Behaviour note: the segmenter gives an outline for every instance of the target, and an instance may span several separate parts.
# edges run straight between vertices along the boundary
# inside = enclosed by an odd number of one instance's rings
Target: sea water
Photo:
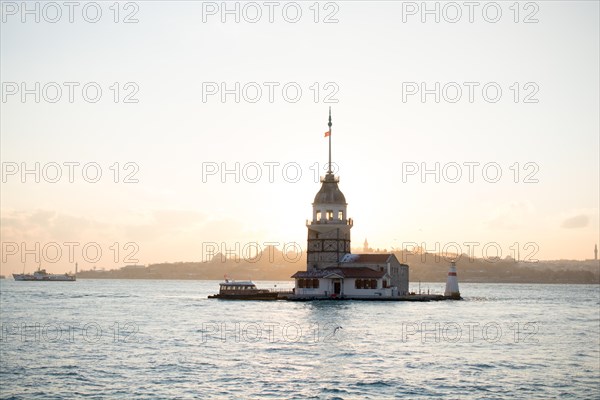
[[[426,398],[440,397],[468,399],[491,398],[600,398],[600,285],[460,284],[464,301],[414,302],[317,301],[313,302],[259,301],[233,301],[206,299],[218,290],[218,281],[125,280],[82,280],[75,282],[16,282],[9,279],[0,281],[0,397],[20,399],[51,398],[305,398],[345,399]],[[259,287],[291,288],[291,282],[257,282]],[[422,284],[421,291],[443,292],[443,283]]]

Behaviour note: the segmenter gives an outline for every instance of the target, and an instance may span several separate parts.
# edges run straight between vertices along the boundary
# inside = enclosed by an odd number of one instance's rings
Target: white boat
[[[62,274],[51,274],[47,273],[45,269],[39,269],[32,274],[13,274],[14,280],[17,281],[76,281],[76,275],[68,273]]]
[[[252,281],[233,281],[226,279],[225,282],[220,283],[220,289],[219,294],[208,296],[208,298],[212,298],[236,300],[278,300],[279,293],[275,291],[271,291],[267,289],[258,289]]]

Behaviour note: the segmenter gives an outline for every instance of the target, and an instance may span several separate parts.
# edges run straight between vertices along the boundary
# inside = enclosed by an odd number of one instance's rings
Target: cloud
[[[1,233],[3,241],[49,241],[72,240],[79,237],[84,233],[95,232],[106,226],[106,225],[85,217],[79,217],[66,214],[62,214],[55,211],[38,209],[33,211],[11,210],[2,209],[1,214]]]
[[[85,217],[49,210],[22,210],[0,209],[1,220],[0,233],[3,243],[14,242],[19,246],[16,253],[10,254],[2,264],[3,271],[21,271],[23,267],[21,260],[24,249],[39,249],[25,258],[29,269],[40,261],[44,265],[49,264],[53,271],[65,272],[67,268],[71,268],[71,253],[65,242],[77,243],[73,251],[74,259],[79,262],[82,269],[96,265],[108,268],[118,267],[130,263],[129,259],[137,259],[141,262],[150,262],[187,259],[196,260],[201,258],[199,238],[205,236],[210,237],[205,228],[208,220],[205,214],[196,211],[163,209],[140,212],[132,212],[114,219],[109,222],[97,216]],[[85,258],[90,253],[84,253],[83,247],[90,243],[99,246],[101,257],[97,262],[88,261],[95,255]],[[49,257],[43,249],[50,244],[55,244],[62,252],[58,260],[53,260],[54,252]],[[216,224],[225,228],[224,234],[234,232],[240,225],[228,224],[227,226]],[[20,247],[20,243],[25,243],[25,247]]]
[[[532,216],[533,210],[533,206],[528,202],[512,202],[502,206],[495,210],[493,217],[487,222],[488,227],[495,229],[499,229],[514,230],[519,228]]]
[[[561,224],[561,228],[570,229],[574,229],[587,227],[590,221],[590,216],[583,214],[578,215],[574,216],[564,219]]]
[[[200,212],[185,210],[166,210],[154,210],[144,214],[142,216],[145,221],[142,223],[133,223],[125,226],[125,230],[128,236],[138,240],[144,240],[151,241],[160,239],[166,237],[172,237],[192,232],[202,226],[206,221],[206,215]]]

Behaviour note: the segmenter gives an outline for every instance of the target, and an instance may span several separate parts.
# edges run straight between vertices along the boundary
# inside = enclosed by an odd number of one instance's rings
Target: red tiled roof
[[[292,275],[292,278],[323,278],[329,275],[336,274],[344,278],[373,278],[377,279],[382,278],[386,273],[385,269],[381,271],[372,269],[365,267],[340,267],[342,268],[333,267],[321,270],[305,271],[299,271]]]
[[[386,270],[379,271],[364,267],[355,268],[343,267],[338,269],[342,274],[346,278],[381,278],[386,274]]]
[[[329,272],[324,270],[313,270],[311,271],[299,271],[292,275],[291,278],[321,278],[328,274],[329,274]]]
[[[348,263],[386,263],[389,261],[390,257],[394,257],[394,255],[390,253],[380,253],[376,254],[353,254],[349,256]]]

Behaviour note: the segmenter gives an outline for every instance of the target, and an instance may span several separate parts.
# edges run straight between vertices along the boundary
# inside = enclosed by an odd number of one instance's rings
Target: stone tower
[[[350,248],[351,244],[350,233],[352,226],[352,219],[347,217],[347,205],[345,197],[338,186],[339,178],[335,177],[331,168],[331,109],[329,115],[329,131],[324,134],[329,137],[329,165],[327,174],[321,180],[321,188],[315,197],[312,206],[312,221],[307,221],[308,236],[307,241],[307,271],[335,266],[340,262],[345,255],[351,252]]]

